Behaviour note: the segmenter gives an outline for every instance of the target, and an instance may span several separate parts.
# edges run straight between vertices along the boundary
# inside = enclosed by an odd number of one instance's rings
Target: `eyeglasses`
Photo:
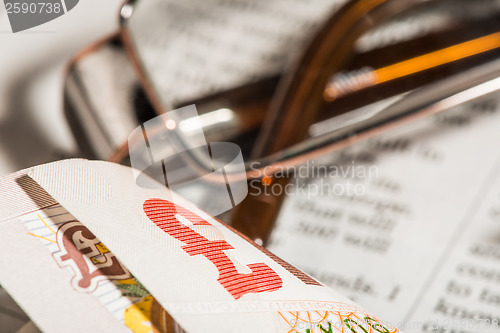
[[[122,28],[119,36],[100,42],[75,59],[69,71],[66,86],[66,112],[70,123],[86,155],[127,164],[130,147],[125,139],[137,125],[169,110],[192,104],[197,106],[207,141],[232,141],[240,145],[247,160],[245,174],[233,173],[230,177],[258,180],[259,186],[266,187],[278,182],[287,183],[287,177],[273,177],[273,172],[299,165],[405,123],[496,93],[500,87],[500,2],[492,0],[365,0],[318,2],[302,5],[280,0],[256,4],[248,2],[141,0],[128,2],[121,10]],[[231,224],[254,239],[267,240],[284,196],[249,196],[231,212]],[[203,170],[211,171],[211,160],[204,155],[192,154],[189,160]],[[177,127],[175,132],[181,145],[189,143],[190,134]]]

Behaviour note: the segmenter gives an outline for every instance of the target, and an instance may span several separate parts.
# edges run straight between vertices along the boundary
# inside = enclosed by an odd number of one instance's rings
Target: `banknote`
[[[25,170],[0,179],[0,283],[23,308],[42,331],[51,332],[352,332],[398,332],[397,328],[282,260],[223,223],[200,210],[161,184],[152,181],[145,189],[135,183],[131,168],[111,163],[75,159],[56,162]]]

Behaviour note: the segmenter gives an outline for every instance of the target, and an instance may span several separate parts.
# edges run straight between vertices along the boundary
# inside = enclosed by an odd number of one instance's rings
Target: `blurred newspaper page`
[[[295,170],[296,176],[292,181],[268,248],[281,257],[362,305],[380,314],[406,332],[450,331],[457,328],[461,332],[482,332],[499,329],[500,313],[500,176],[500,99],[495,97],[466,105],[353,146],[324,161],[313,161]]]

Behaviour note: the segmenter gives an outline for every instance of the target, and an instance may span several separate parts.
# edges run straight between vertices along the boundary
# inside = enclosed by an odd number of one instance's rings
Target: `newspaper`
[[[286,199],[270,241],[269,249],[286,260],[390,321],[406,332],[475,332],[498,331],[500,318],[500,223],[500,151],[497,144],[500,139],[500,98],[496,97],[468,104],[434,117],[420,121],[354,146],[323,161],[310,161],[307,168],[298,169],[292,183],[294,188]]]

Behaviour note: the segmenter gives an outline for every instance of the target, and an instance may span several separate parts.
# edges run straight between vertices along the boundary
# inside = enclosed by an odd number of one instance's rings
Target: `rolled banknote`
[[[400,332],[396,328],[292,266],[216,219],[201,211],[162,185],[151,182],[147,188],[137,186],[130,168],[111,163],[82,160],[65,160],[35,167],[0,178],[0,282],[43,332],[244,332],[322,332],[385,333]]]

